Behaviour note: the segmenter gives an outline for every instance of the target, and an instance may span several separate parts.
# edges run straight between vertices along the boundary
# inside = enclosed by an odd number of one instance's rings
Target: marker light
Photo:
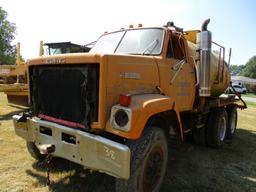
[[[121,106],[128,107],[131,103],[131,96],[129,95],[122,95],[122,93],[119,97],[119,103]]]

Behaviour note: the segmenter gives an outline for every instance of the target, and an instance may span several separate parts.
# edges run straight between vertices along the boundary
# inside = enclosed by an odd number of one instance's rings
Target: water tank
[[[211,52],[210,67],[210,71],[209,69],[210,77],[210,86],[211,90],[210,92],[210,96],[216,97],[222,94],[226,89],[229,85],[230,79],[230,73],[229,68],[226,62],[221,59],[219,59],[219,54]],[[190,54],[192,56],[196,59],[196,55],[197,45],[189,41],[187,41]],[[201,66],[201,62],[198,62],[198,67],[200,70]],[[200,73],[199,76],[201,75]]]

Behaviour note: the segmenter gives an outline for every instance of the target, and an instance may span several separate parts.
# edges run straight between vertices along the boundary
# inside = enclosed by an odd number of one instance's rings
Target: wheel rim
[[[227,125],[226,124],[226,118],[224,117],[221,118],[220,127],[220,140],[223,141],[224,141],[225,138]]]
[[[143,172],[144,172],[143,177],[143,191],[146,192],[152,192],[157,186],[159,182],[163,171],[164,157],[164,153],[160,146],[156,146],[151,152],[148,157],[146,161],[146,165]]]
[[[232,135],[235,131],[236,126],[236,122],[237,114],[234,112],[232,113],[230,119],[231,117],[230,130],[230,131]]]

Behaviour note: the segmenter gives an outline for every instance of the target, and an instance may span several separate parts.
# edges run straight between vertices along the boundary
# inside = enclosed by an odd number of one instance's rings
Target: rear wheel
[[[227,107],[228,118],[227,131],[226,136],[227,134],[227,139],[232,139],[234,136],[236,130],[237,124],[237,110],[235,106],[233,106],[228,108]]]
[[[160,187],[164,177],[167,165],[168,155],[168,145],[167,141],[166,136],[163,130],[157,127],[152,127],[147,130],[139,140],[129,142],[128,145],[131,151],[131,160],[130,177],[128,180],[116,179],[116,192],[156,192],[160,190]]]
[[[206,141],[208,145],[209,146],[217,148],[221,147],[224,143],[226,137],[227,129],[227,112],[222,108],[218,109],[214,109],[210,112],[207,124],[206,137],[207,138]]]
[[[26,145],[27,145],[27,149],[31,156],[35,159],[39,161],[43,160],[46,156],[45,154],[41,154],[39,150],[35,144],[34,142],[27,142]]]

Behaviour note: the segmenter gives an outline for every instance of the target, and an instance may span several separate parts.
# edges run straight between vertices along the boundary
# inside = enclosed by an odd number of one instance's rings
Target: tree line
[[[1,5],[0,7],[0,64],[15,64],[16,56],[16,46],[11,44],[15,37],[16,31],[16,26],[15,24],[8,21],[7,18],[8,15],[6,11],[2,9]]]
[[[251,57],[245,65],[231,65],[230,67],[231,71],[231,75],[235,76],[236,75],[244,76],[247,77],[256,79],[256,56],[252,56],[254,57]]]

